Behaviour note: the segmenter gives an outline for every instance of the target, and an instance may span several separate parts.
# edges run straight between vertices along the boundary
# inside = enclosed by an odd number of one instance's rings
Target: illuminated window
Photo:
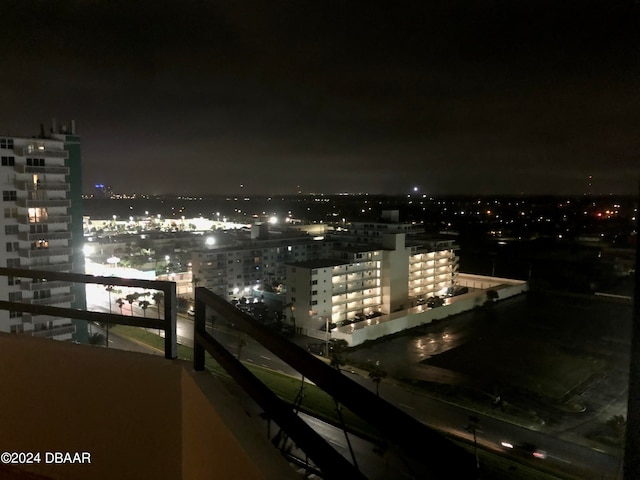
[[[29,222],[32,223],[38,223],[47,219],[48,217],[48,213],[46,208],[28,208]]]

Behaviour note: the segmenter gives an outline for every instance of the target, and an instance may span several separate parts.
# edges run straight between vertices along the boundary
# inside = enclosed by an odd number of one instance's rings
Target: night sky
[[[0,134],[23,136],[38,135],[42,122],[48,130],[54,117],[60,125],[73,119],[83,140],[84,184],[88,194],[96,182],[111,185],[114,191],[159,194],[264,194],[361,192],[397,194],[410,192],[415,187],[425,194],[515,194],[635,193],[640,170],[640,79],[639,4],[613,1],[452,0],[407,2],[342,1],[200,1],[4,0],[0,9],[2,28],[0,35]]]

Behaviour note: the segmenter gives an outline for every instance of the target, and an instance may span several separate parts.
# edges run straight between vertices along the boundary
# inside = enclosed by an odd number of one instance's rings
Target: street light
[[[325,346],[326,356],[328,359],[329,355],[329,317],[327,317],[326,320],[326,331]]]

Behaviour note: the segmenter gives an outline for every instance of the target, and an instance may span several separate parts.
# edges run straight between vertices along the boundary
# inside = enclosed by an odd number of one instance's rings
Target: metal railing
[[[205,320],[209,314],[233,324],[292,367],[302,375],[365,421],[379,432],[385,440],[413,459],[421,462],[424,472],[429,474],[428,478],[471,478],[475,473],[475,462],[472,455],[443,436],[349,378],[284,337],[279,335],[204,287],[197,287],[195,292],[194,345],[194,367],[197,372],[205,369],[205,352],[209,353],[264,410],[266,417],[275,421],[280,427],[328,478],[364,478],[358,468],[339,453],[297,415],[292,405],[283,401],[263,383],[205,329]]]
[[[164,319],[157,319],[81,310],[70,308],[0,300],[0,310],[5,310],[23,312],[39,315],[50,315],[61,318],[77,319],[92,322],[115,324],[157,329],[164,331],[165,343],[165,359],[177,359],[177,337],[176,331],[177,309],[176,286],[175,282],[134,279],[128,279],[117,277],[105,277],[65,272],[59,272],[39,270],[31,270],[0,267],[0,275],[9,277],[20,278],[45,279],[51,281],[71,282],[75,283],[133,287],[162,291],[164,298]]]

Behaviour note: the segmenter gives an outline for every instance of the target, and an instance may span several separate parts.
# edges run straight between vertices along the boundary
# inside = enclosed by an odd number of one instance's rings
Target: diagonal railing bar
[[[281,427],[302,451],[306,452],[316,465],[330,478],[366,479],[363,475],[355,466],[350,463],[321,436],[294,412],[292,406],[282,400],[276,395],[249,370],[205,330],[204,322],[200,322],[195,331],[195,343],[207,351],[264,410],[268,417],[272,419]],[[204,362],[200,363],[194,361],[196,371],[204,370]]]
[[[239,328],[310,380],[338,401],[378,430],[388,442],[395,444],[400,450],[421,462],[434,478],[472,478],[475,474],[475,461],[471,454],[445,437],[347,377],[283,337],[273,332],[217,295],[203,287],[198,287],[196,291],[195,329],[203,332],[207,305],[213,308],[218,315],[234,322]],[[194,346],[194,364],[196,368],[204,368],[204,347],[198,341],[197,334]]]

